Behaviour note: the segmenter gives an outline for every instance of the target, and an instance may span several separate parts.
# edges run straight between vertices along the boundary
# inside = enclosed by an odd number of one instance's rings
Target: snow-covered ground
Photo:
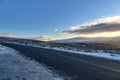
[[[80,51],[73,49],[74,50],[68,49],[67,49],[60,47],[53,47],[47,46],[49,47],[44,47],[37,45],[32,44],[28,44],[25,46],[30,46],[43,48],[52,49],[62,51],[74,53],[86,55],[97,57],[107,58],[108,59],[120,61],[120,54],[115,54],[117,53],[113,54],[115,53],[110,54],[112,53],[106,53],[102,51],[94,52],[84,52],[84,50],[82,51],[81,49]],[[14,44],[25,45],[25,44],[14,43]]]
[[[80,54],[92,56],[105,58],[115,60],[120,61],[120,54],[115,54],[111,53],[113,54],[109,53],[106,53],[102,51],[96,52],[88,52],[80,51],[72,50],[68,50],[63,48],[59,48],[55,47],[57,48],[53,48],[51,49],[58,50],[68,52]],[[48,48],[50,47],[45,47]]]
[[[91,56],[98,57],[107,58],[108,59],[120,61],[120,54],[118,54],[114,53],[116,54],[112,53],[113,54],[109,53],[106,53],[102,51],[94,52],[84,52],[84,50],[82,51],[81,49],[80,51],[73,49],[74,50],[68,49],[67,49],[60,47],[49,47],[51,46],[45,47],[40,47],[42,46],[28,44],[27,46],[30,46],[43,48],[52,49],[62,51],[74,53],[86,55]],[[20,43],[19,45],[21,45]],[[23,43],[23,45],[24,45],[24,44]]]
[[[0,45],[0,80],[64,80],[64,77],[59,75],[59,74],[50,70],[49,69],[48,67],[43,64],[39,63],[36,61],[22,55],[18,54],[18,52],[13,49]]]
[[[99,57],[110,59],[120,61],[120,54],[115,54],[111,53],[113,54],[109,53],[106,53],[101,51],[97,52],[88,52],[80,51],[72,50],[68,50],[63,48],[59,48],[55,47],[57,48],[53,48],[51,49],[58,50],[67,52],[74,53],[81,54],[90,56]],[[51,48],[47,47],[45,47],[49,49]]]

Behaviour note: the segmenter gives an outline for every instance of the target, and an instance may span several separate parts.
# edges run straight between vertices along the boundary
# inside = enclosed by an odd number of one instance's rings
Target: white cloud
[[[55,32],[58,34],[64,34],[58,29],[54,29],[54,33]]]
[[[0,36],[5,37],[14,37],[13,34],[10,33],[0,32]]]
[[[89,23],[84,24],[76,26],[73,26],[69,29],[71,30],[63,31],[63,33],[80,34],[87,34],[96,33],[107,32],[120,31],[120,16],[113,16],[111,17],[103,17],[99,19],[92,21]]]
[[[82,26],[81,27],[79,26],[73,26],[69,29],[72,30],[84,29],[86,27]]]
[[[59,32],[59,30],[57,29],[55,29],[54,32]]]
[[[44,35],[42,36],[40,36],[32,39],[43,41],[46,41],[53,40],[53,37]]]

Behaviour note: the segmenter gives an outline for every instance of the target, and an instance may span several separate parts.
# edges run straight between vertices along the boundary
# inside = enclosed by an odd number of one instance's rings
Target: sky
[[[120,35],[117,34],[120,33],[120,0],[0,0],[0,36],[14,36],[27,38],[32,37],[46,39],[44,40],[51,39],[62,39],[74,37],[79,37],[77,36],[84,37],[101,37],[104,35],[106,36],[104,37],[109,37],[120,36]],[[108,36],[111,35],[113,36]]]

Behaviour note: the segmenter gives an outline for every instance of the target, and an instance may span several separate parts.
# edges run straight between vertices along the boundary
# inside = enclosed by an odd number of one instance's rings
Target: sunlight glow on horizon
[[[80,36],[84,37],[88,37],[92,38],[97,37],[116,37],[120,36],[120,31],[116,31],[114,32],[108,32],[96,33],[92,34],[80,35]]]

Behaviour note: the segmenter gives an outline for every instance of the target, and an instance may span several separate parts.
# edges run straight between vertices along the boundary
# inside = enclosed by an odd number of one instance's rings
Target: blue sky
[[[70,29],[71,26],[76,26],[92,20],[100,18],[103,16],[109,16],[120,15],[120,0],[0,0],[0,32],[3,33],[9,33],[25,37],[35,37],[43,35],[53,36],[57,36],[58,34],[53,30],[57,29],[61,31],[67,30]]]

